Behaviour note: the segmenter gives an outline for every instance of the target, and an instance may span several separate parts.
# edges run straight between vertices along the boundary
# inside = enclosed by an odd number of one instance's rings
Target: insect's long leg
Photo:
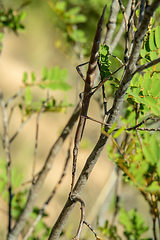
[[[105,91],[105,87],[106,86],[102,85],[102,93],[103,99],[104,113],[106,115],[108,115],[107,106],[107,101]]]
[[[85,82],[86,80],[83,74],[82,73],[81,69],[80,71],[80,67],[81,67],[89,63],[89,62],[90,61],[86,62],[77,66],[76,69],[78,73]]]

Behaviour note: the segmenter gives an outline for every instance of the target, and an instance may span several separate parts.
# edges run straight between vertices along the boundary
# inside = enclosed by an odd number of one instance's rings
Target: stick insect
[[[76,68],[80,76],[81,76],[85,83],[84,92],[83,91],[82,107],[81,112],[77,129],[74,141],[73,156],[72,178],[70,197],[73,198],[72,194],[74,186],[76,169],[77,160],[79,145],[82,138],[86,120],[87,118],[87,114],[90,101],[90,99],[95,92],[114,74],[120,69],[125,65],[123,65],[118,69],[106,78],[99,83],[98,86],[93,88],[95,75],[96,73],[96,68],[98,64],[99,52],[100,41],[101,37],[102,25],[104,20],[104,16],[106,8],[106,5],[103,10],[102,14],[97,25],[97,29],[96,31],[90,58],[89,62],[85,63],[80,65]],[[81,72],[79,67],[84,65],[86,64],[88,63],[88,68],[87,73],[85,78]]]
[[[80,141],[81,141],[85,125],[86,119],[87,114],[91,96],[92,96],[92,89],[94,82],[95,74],[98,60],[99,52],[99,47],[101,35],[103,21],[104,19],[104,14],[106,9],[106,5],[103,10],[102,14],[99,21],[97,25],[97,29],[96,31],[92,49],[90,59],[86,76],[86,80],[80,72],[80,75],[85,82],[84,93],[83,95],[82,106],[80,117],[76,133],[74,142],[73,157],[72,177],[71,188],[71,193],[72,195],[75,180],[75,176],[77,159],[78,152]]]

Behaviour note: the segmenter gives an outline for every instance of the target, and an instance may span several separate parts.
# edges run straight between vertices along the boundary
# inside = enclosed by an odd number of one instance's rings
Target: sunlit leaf
[[[28,105],[31,103],[32,98],[31,91],[30,87],[26,87],[25,94],[25,104]]]
[[[23,77],[23,81],[22,79],[23,83],[26,83],[28,78],[28,76],[27,72],[24,72]]]
[[[157,26],[155,30],[155,40],[157,48],[160,48],[160,26]]]
[[[149,46],[152,51],[155,50],[156,50],[155,36],[155,35],[154,31],[151,31],[149,38]]]

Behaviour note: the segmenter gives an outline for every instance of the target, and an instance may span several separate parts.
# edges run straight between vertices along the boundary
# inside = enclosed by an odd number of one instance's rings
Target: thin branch
[[[25,91],[25,88],[20,89],[15,95],[14,95],[10,98],[8,100],[6,104],[5,103],[5,107],[9,107],[7,106],[10,105],[13,101],[14,100],[19,96]]]
[[[32,211],[34,206],[34,204],[43,185],[45,179],[49,171],[52,167],[53,162],[55,158],[62,146],[65,140],[71,131],[74,125],[77,120],[80,113],[81,107],[80,102],[76,107],[73,113],[68,122],[64,128],[61,134],[57,140],[52,147],[48,155],[43,168],[39,174],[37,179],[35,183],[32,186],[30,190],[29,196],[25,207],[14,227],[11,231],[8,237],[8,240],[15,240],[19,237],[18,236],[22,230]]]
[[[139,20],[139,26],[141,24],[144,14],[145,0],[141,0],[140,3],[140,7]]]
[[[135,118],[136,122],[136,126],[138,123],[139,116],[139,112],[140,104],[138,103],[136,103],[136,110],[135,108],[136,114]],[[141,149],[143,153],[143,147],[142,140],[139,133],[137,129],[136,128],[136,133]]]
[[[153,232],[154,240],[159,240],[157,239],[156,228],[156,217],[154,216],[152,216],[152,220],[153,224],[152,222],[152,228]]]
[[[160,131],[160,128],[137,128],[137,130],[146,131],[152,131],[157,132],[155,131]]]
[[[160,57],[156,59],[155,59],[140,66],[138,66],[134,74],[138,72],[140,72],[144,70],[157,64],[160,63]]]
[[[111,223],[111,226],[115,226],[116,225],[116,221],[118,214],[120,206],[121,189],[122,181],[122,172],[117,166],[116,168],[117,177],[116,182],[115,193],[116,199],[115,208],[113,216]]]
[[[63,170],[59,180],[53,190],[48,198],[43,205],[37,216],[35,220],[32,224],[25,236],[24,235],[23,240],[27,240],[30,236],[34,230],[36,226],[42,217],[44,212],[45,212],[46,209],[50,202],[53,198],[55,195],[57,191],[57,190],[61,184],[66,174],[66,171],[70,157],[71,144],[72,140],[71,140],[69,145],[67,157],[65,162]]]
[[[149,120],[159,121],[157,120],[160,120],[156,118],[152,115],[142,121],[138,124],[137,123],[134,127],[126,128],[127,132],[128,131],[134,130],[141,126],[141,125],[145,123]]]
[[[122,37],[125,27],[125,22],[124,17],[117,33],[116,34],[116,35],[112,42],[110,46],[110,52],[111,54],[119,42],[121,37]],[[131,6],[132,0],[128,0],[128,3],[126,9],[126,14],[127,20],[129,16],[131,11]]]
[[[22,130],[23,128],[34,115],[33,114],[29,116],[28,117],[25,121],[22,122],[18,129],[14,134],[9,141],[11,144],[12,142]]]
[[[9,213],[8,220],[8,234],[9,234],[11,230],[12,218],[11,208],[12,206],[12,191],[11,168],[11,163],[10,146],[8,134],[8,123],[6,107],[4,101],[2,92],[0,92],[0,101],[3,117],[4,136],[3,138],[4,140],[4,147],[6,159],[7,167],[8,186],[9,209],[8,212]]]
[[[37,155],[38,149],[38,142],[39,126],[39,120],[41,115],[45,110],[45,106],[47,102],[51,99],[53,98],[51,96],[49,99],[49,92],[47,92],[47,96],[48,94],[47,98],[42,105],[40,111],[37,116],[36,121],[36,129],[35,140],[34,155],[33,167],[32,174],[32,178],[34,182],[34,178],[36,166]]]
[[[77,232],[75,236],[72,240],[79,240],[80,234],[82,230],[83,223],[85,219],[85,204],[83,200],[81,199],[83,198],[77,197],[74,198],[73,196],[74,201],[76,202],[80,202],[81,206],[81,217],[79,225]]]
[[[110,8],[110,14],[109,19],[106,25],[107,29],[107,31],[105,35],[104,42],[105,44],[106,42],[106,45],[110,46],[113,36],[116,26],[117,15],[119,11],[118,2],[118,0],[113,0]]]
[[[125,51],[124,58],[124,62],[127,63],[128,59],[129,45],[129,27],[128,20],[125,13],[125,8],[122,2],[122,0],[118,0],[120,7],[121,10],[125,21]]]
[[[98,239],[101,240],[103,238],[100,238],[90,224],[85,220],[84,219],[83,223],[86,224],[87,227],[92,231],[96,238],[98,240]]]
[[[108,54],[115,58],[119,61],[121,65],[124,65],[124,63],[116,56],[111,53]]]

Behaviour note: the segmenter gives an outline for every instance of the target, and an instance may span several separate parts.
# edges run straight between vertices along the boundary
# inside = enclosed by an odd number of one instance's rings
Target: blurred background
[[[38,151],[36,167],[36,173],[41,169],[51,148],[67,122],[73,111],[74,107],[79,99],[79,93],[83,91],[84,84],[76,70],[77,65],[88,61],[96,28],[97,22],[106,3],[106,0],[91,0],[87,1],[81,0],[70,0],[62,1],[42,0],[26,1],[23,7],[24,1],[13,0],[5,0],[3,3],[5,9],[11,8],[18,12],[25,11],[24,18],[21,22],[25,27],[16,32],[5,29],[5,33],[2,44],[3,44],[0,59],[0,87],[4,95],[5,102],[23,87],[22,79],[25,71],[29,75],[34,72],[37,79],[41,78],[42,67],[50,68],[57,66],[61,69],[67,69],[67,83],[72,87],[67,91],[55,90],[50,92],[58,104],[65,101],[68,103],[67,107],[61,107],[59,111],[51,111],[42,114],[39,121],[39,132]],[[86,219],[89,215],[92,222],[97,219],[97,215],[99,215],[99,220],[102,225],[110,213],[106,210],[112,209],[115,176],[114,167],[111,161],[107,160],[107,148],[102,153],[83,191],[82,196],[86,204]],[[22,184],[31,180],[33,167],[35,136],[36,130],[36,114],[25,126],[21,132],[15,139],[11,145],[12,167],[16,169],[16,177],[22,178]],[[55,160],[37,200],[36,205],[40,208],[58,181],[63,169],[70,141],[70,138],[74,139],[75,127],[71,135],[67,139]],[[71,156],[65,178],[46,211],[49,216],[44,219],[48,227],[52,227],[56,220],[68,196],[70,189],[71,178],[73,142],[72,140]],[[101,125],[88,120],[79,153],[77,171],[76,176],[78,176],[86,160],[97,141],[100,134]],[[80,206],[77,204],[68,220],[64,230],[66,235],[63,239],[70,239],[72,238],[79,223],[80,211]],[[21,124],[22,118],[20,110],[17,106],[13,112],[11,121],[9,127],[9,137],[11,138]],[[4,237],[7,225],[7,209],[5,203],[0,199],[1,203],[0,220],[0,233]],[[88,115],[98,120],[101,120],[101,111],[98,103],[96,99],[92,99]],[[47,96],[47,89],[41,89],[34,86],[32,89],[32,100],[36,102]],[[128,203],[128,208],[141,204],[138,196],[133,203],[129,201],[126,191],[123,192],[123,201]],[[123,37],[114,52],[115,55],[121,58],[121,54],[124,44]],[[103,27],[103,38],[106,30],[105,25],[107,22],[109,15],[111,1],[107,1],[108,4]],[[115,68],[120,65],[114,58],[110,68]],[[4,159],[4,153],[0,144],[0,158]],[[122,18],[122,14],[118,15],[117,30]],[[81,69],[85,76],[86,65]],[[16,101],[18,103],[22,101],[21,95]],[[108,88],[108,94],[111,95],[113,91]],[[0,122],[0,130],[2,133],[2,122]],[[112,101],[112,96],[109,99],[109,106]],[[124,0],[124,5],[128,2]],[[63,14],[69,12],[67,16]],[[68,11],[75,8],[72,12]],[[25,186],[29,188],[29,184]],[[106,182],[110,179],[109,183]]]

